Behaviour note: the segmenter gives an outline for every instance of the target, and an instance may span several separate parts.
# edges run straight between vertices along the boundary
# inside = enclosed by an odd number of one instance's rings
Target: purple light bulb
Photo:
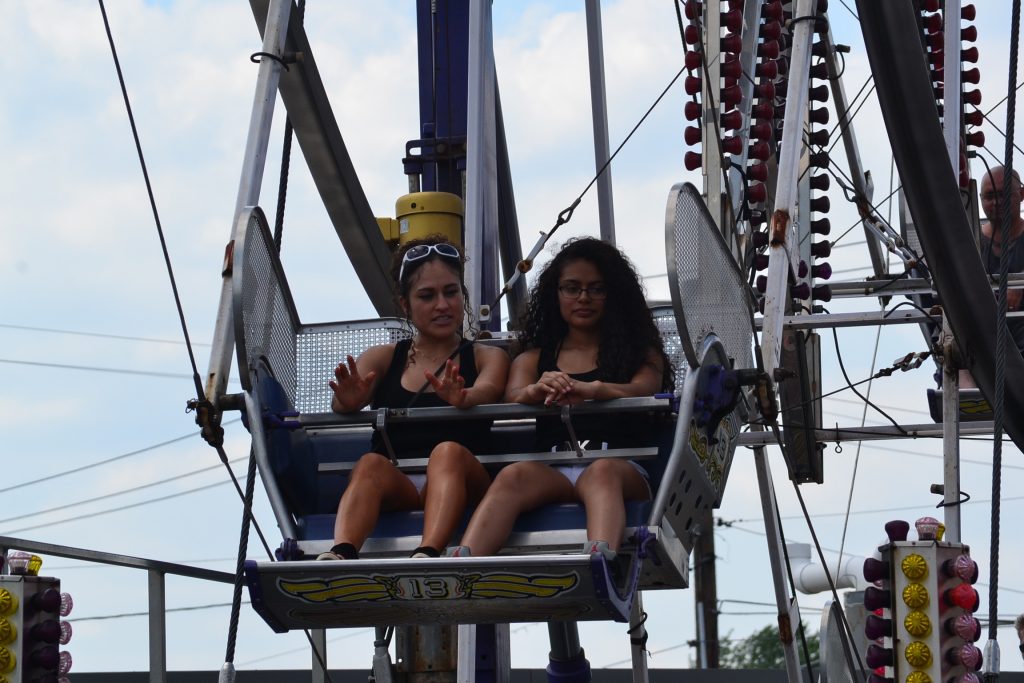
[[[903,520],[894,520],[885,524],[885,530],[890,542],[906,541],[909,530],[909,523]]]
[[[961,614],[945,623],[947,632],[969,642],[975,642],[981,637],[981,626],[979,620],[969,614]]]
[[[979,571],[977,563],[968,555],[962,554],[954,558],[943,563],[943,571],[952,578],[959,578],[965,582],[971,584],[975,583],[978,579]]]
[[[871,557],[865,559],[863,567],[863,573],[865,580],[872,583],[883,580],[888,579],[890,572],[890,563]]]
[[[866,661],[869,667],[875,669],[886,666],[892,666],[894,662],[894,654],[892,650],[881,647],[875,644],[868,645],[866,656]]]
[[[72,610],[74,603],[70,594],[63,591],[60,595],[60,600],[59,613],[61,617],[68,617]]]
[[[73,630],[70,622],[64,621],[60,621],[60,632],[59,643],[62,645],[66,645],[70,640],[72,638]]]
[[[866,619],[865,624],[865,635],[871,640],[876,640],[886,636],[891,637],[893,634],[893,625],[892,620],[883,618],[873,614],[869,614]]]
[[[60,651],[59,656],[58,671],[61,676],[65,675],[71,670],[73,661],[70,652],[64,651]]]
[[[936,540],[937,534],[940,523],[936,518],[926,516],[915,521],[915,527],[917,531],[919,540],[925,541],[930,540]]]

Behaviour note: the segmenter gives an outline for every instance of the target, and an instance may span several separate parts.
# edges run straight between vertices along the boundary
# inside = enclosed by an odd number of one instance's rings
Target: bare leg
[[[969,389],[976,388],[976,384],[973,377],[968,370],[962,369],[959,372],[959,387],[962,389]]]
[[[497,552],[506,541],[518,516],[546,504],[572,502],[576,499],[571,482],[563,475],[545,464],[524,461],[512,464],[500,471],[475,512],[462,539],[462,544],[470,548],[475,556],[491,555]]]
[[[420,502],[419,494],[414,484],[385,457],[377,453],[365,453],[353,469],[349,483],[340,501],[335,525],[334,544],[349,543],[359,549],[372,531],[382,510],[418,509]]]
[[[449,441],[438,444],[432,451],[428,461],[426,483],[421,496],[424,510],[424,529],[421,545],[444,551],[467,505],[477,503],[484,495],[490,484],[490,476],[482,465],[470,451],[458,443]]]
[[[650,492],[646,481],[636,468],[627,461],[619,459],[602,459],[594,462],[586,468],[577,481],[576,492],[586,509],[588,540],[606,540],[611,549],[617,551],[621,543],[625,527],[625,501],[650,499]]]

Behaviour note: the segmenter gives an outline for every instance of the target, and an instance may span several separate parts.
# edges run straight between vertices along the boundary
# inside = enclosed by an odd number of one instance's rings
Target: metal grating
[[[262,211],[255,209],[250,214],[242,248],[241,312],[242,340],[237,339],[239,356],[239,373],[246,377],[261,357],[266,359],[289,398],[294,402],[296,386],[295,363],[295,340],[298,318]]]
[[[753,339],[750,290],[712,219],[700,194],[692,184],[676,184],[670,192],[666,217],[666,246],[670,283],[683,349],[691,365],[696,365],[703,340],[710,331],[715,333],[738,368],[749,368],[753,366],[752,347]]]
[[[331,392],[327,382],[333,377],[335,366],[348,355],[356,357],[371,346],[396,342],[411,335],[411,327],[399,319],[381,319],[356,322],[327,324],[304,328],[297,338],[297,395],[294,402],[295,409],[303,413],[322,413],[331,411]]]
[[[336,364],[350,354],[356,357],[372,345],[395,342],[411,335],[411,329],[399,319],[384,319],[301,326],[281,265],[262,211],[255,209],[251,212],[240,251],[242,279],[236,285],[236,295],[241,301],[241,308],[236,310],[236,320],[241,320],[242,330],[236,336],[243,383],[249,388],[249,371],[260,359],[264,359],[295,408],[301,412],[330,412],[331,393],[328,384]]]
[[[671,307],[663,306],[653,306],[651,312],[656,326],[662,338],[665,351],[676,372],[675,380],[676,388],[681,388],[687,372],[689,368],[681,341],[675,315]]]

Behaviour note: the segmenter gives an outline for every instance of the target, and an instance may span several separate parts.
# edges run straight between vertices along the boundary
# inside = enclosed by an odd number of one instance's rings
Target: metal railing
[[[233,584],[236,576],[229,573],[156,560],[40,542],[0,535],[0,553],[5,553],[9,550],[20,550],[42,555],[54,556],[148,571],[149,635],[149,666],[151,683],[163,683],[167,682],[165,576],[169,574],[202,580]]]

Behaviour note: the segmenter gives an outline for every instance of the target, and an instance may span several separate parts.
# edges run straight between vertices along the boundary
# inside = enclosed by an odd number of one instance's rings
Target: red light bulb
[[[980,600],[978,593],[973,587],[965,583],[959,585],[945,592],[945,599],[948,605],[959,607],[969,612],[974,612],[979,608]]]

